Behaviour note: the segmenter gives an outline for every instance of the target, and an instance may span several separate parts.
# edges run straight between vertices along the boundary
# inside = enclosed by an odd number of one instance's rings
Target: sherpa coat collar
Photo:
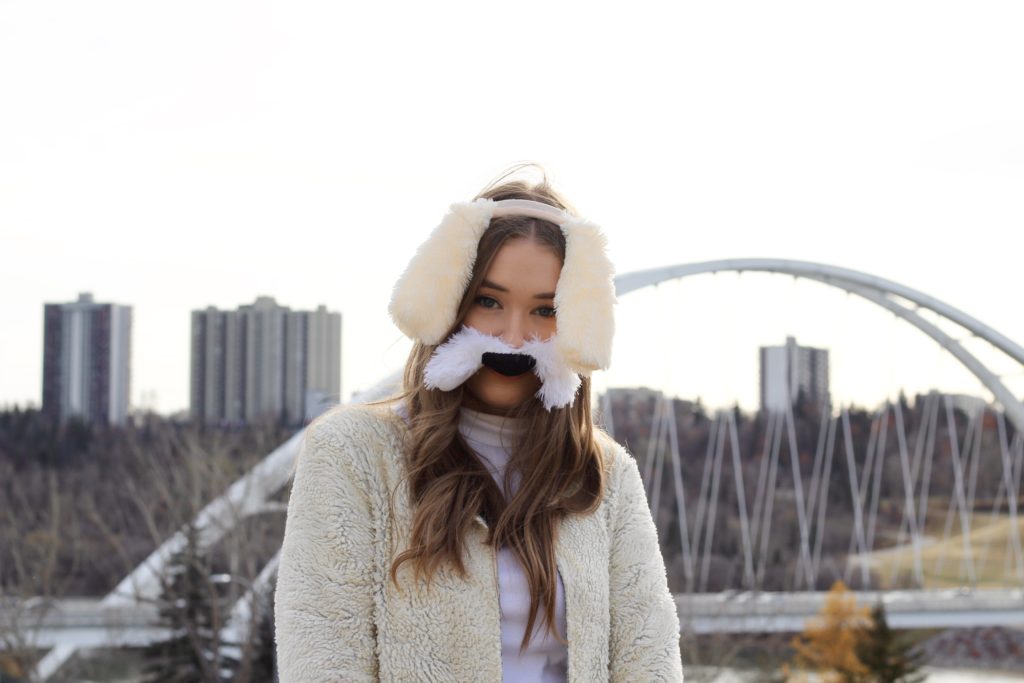
[[[466,580],[442,565],[430,586],[413,584],[411,563],[404,563],[398,573],[400,592],[388,578],[392,559],[406,546],[411,520],[400,449],[408,432],[404,420],[387,407],[351,405],[332,410],[308,426],[291,491],[275,596],[275,616],[279,674],[281,683],[325,681],[502,681],[500,619],[495,553],[485,542],[488,527],[479,515],[466,540]],[[682,681],[678,618],[638,470],[633,458],[612,440],[602,436],[607,492],[596,513],[569,517],[561,523],[555,548],[557,565],[565,586],[569,683]],[[389,491],[397,487],[393,511],[389,510]]]

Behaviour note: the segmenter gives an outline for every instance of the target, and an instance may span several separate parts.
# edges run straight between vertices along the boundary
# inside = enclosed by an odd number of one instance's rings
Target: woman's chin
[[[506,411],[516,407],[529,398],[537,389],[534,382],[530,382],[528,377],[513,380],[492,378],[488,381],[479,381],[485,378],[487,374],[497,374],[485,369],[485,376],[476,375],[465,385],[468,407],[476,409],[488,409],[498,411]]]

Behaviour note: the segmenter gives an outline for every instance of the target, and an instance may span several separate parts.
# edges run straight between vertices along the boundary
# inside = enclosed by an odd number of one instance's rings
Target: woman
[[[275,598],[276,634],[281,682],[297,681],[682,681],[678,619],[638,468],[630,455],[591,422],[590,372],[608,367],[613,329],[614,284],[600,229],[573,214],[549,185],[506,180],[488,188],[471,203],[457,204],[417,252],[395,288],[389,311],[400,329],[414,339],[401,395],[383,402],[337,407],[308,426],[291,493]]]

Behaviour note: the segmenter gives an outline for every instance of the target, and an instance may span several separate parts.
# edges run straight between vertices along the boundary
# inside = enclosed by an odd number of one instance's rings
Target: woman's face
[[[517,348],[534,336],[543,341],[548,339],[557,331],[553,297],[562,265],[561,261],[551,248],[525,238],[515,238],[504,243],[495,256],[479,288],[474,294],[471,306],[463,323],[481,332],[499,337],[508,344]],[[465,382],[464,405],[483,412],[503,412],[526,400],[540,388],[540,380],[532,371],[511,378],[484,366]]]

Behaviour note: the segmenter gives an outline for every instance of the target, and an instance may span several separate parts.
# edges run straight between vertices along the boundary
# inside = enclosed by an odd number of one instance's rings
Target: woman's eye
[[[499,305],[497,301],[491,297],[487,296],[479,296],[476,298],[476,302],[483,307],[488,308],[493,308]]]
[[[552,307],[541,307],[537,309],[539,314],[543,317],[554,317],[556,313],[555,309]]]

